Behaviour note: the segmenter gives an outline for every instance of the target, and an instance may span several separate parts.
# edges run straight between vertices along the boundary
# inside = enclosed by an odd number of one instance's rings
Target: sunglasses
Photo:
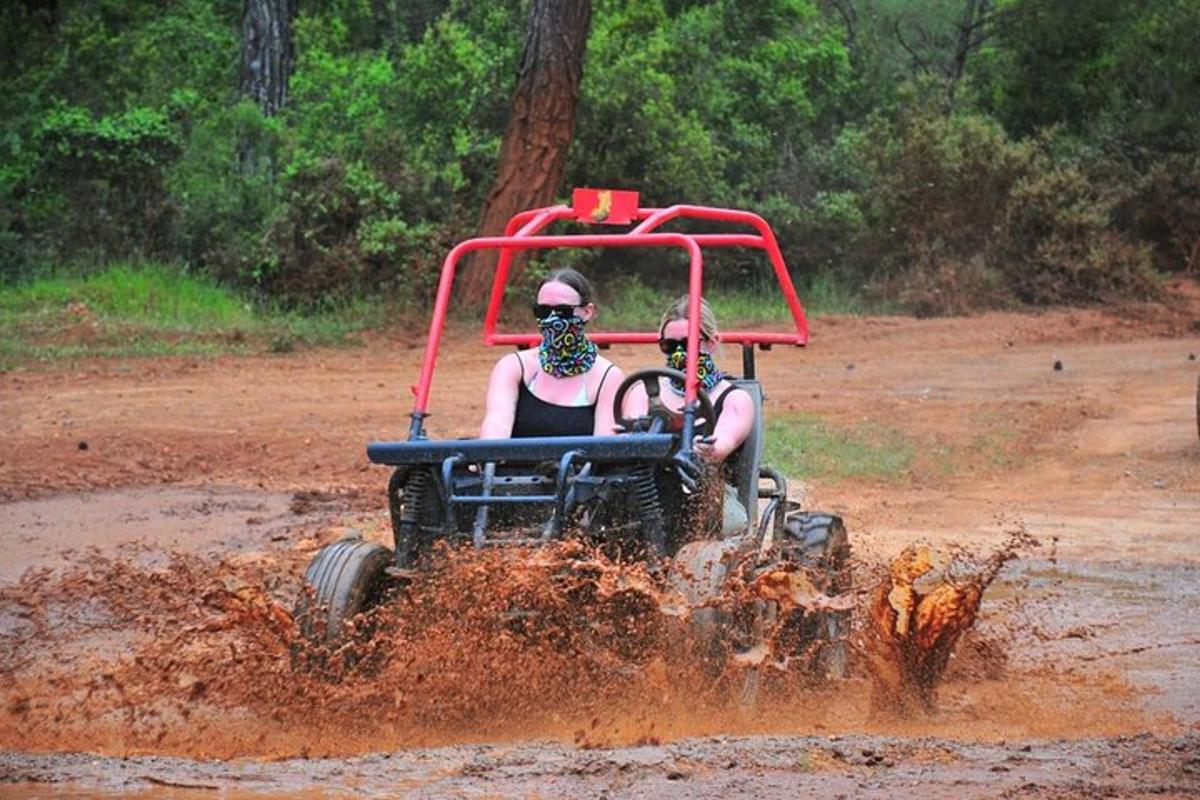
[[[565,304],[548,304],[534,303],[532,307],[533,314],[536,320],[543,320],[553,315],[561,317],[569,317],[574,316],[575,309],[580,306]]]
[[[670,354],[678,349],[686,350],[687,344],[686,337],[679,339],[660,339],[659,344],[660,350],[665,354]]]

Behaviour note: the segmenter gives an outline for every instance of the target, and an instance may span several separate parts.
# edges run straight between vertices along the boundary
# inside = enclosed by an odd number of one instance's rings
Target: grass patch
[[[774,280],[759,280],[743,286],[729,286],[716,282],[704,291],[721,327],[732,328],[767,326],[785,327],[791,324],[791,317],[778,285]],[[662,312],[682,291],[652,288],[633,278],[617,288],[603,290],[598,327],[605,330],[652,330],[657,328]],[[827,315],[856,315],[885,312],[885,308],[867,303],[856,290],[830,273],[820,273],[802,282],[796,287],[806,314],[809,318]]]
[[[914,455],[914,444],[905,434],[897,430],[866,423],[849,428],[833,427],[814,415],[796,415],[765,421],[765,461],[791,477],[833,480],[852,477],[894,481],[910,474]]]
[[[382,303],[361,301],[307,314],[262,308],[241,295],[202,276],[191,275],[178,268],[152,264],[119,264],[85,275],[55,274],[29,282],[0,287],[0,366],[6,367],[25,362],[90,357],[185,355],[211,355],[230,352],[287,352],[301,345],[344,345],[358,331],[382,326],[387,317]]]

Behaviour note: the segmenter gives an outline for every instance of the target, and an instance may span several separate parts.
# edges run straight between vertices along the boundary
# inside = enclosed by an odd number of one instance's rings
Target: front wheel
[[[385,546],[355,539],[344,539],[322,548],[310,563],[305,573],[302,589],[297,602],[295,616],[302,640],[321,661],[330,654],[340,653],[346,666],[352,666],[362,657],[356,646],[370,637],[370,631],[359,624],[361,615],[378,606],[385,596],[388,582],[385,569],[393,560],[393,553]]]

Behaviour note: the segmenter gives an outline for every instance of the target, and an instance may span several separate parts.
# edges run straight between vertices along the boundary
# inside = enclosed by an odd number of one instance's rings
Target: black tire
[[[849,589],[850,579],[848,564],[850,549],[847,531],[840,517],[819,512],[800,512],[789,515],[784,524],[785,538],[782,549],[786,558],[801,563],[816,579],[818,588],[828,595],[841,594]],[[807,612],[788,622],[797,649],[806,648],[819,641],[812,664],[814,677],[839,679],[846,677],[848,657],[846,641],[850,626],[850,613],[846,611]]]
[[[335,652],[359,637],[369,637],[369,633],[356,628],[354,624],[355,618],[379,604],[387,594],[388,581],[385,569],[393,560],[392,551],[381,545],[354,539],[344,539],[322,548],[308,565],[295,613],[301,637],[319,662],[323,661],[320,655]],[[353,648],[347,648],[344,655],[347,666],[352,666],[358,657]]]
[[[784,524],[785,540],[782,545],[783,554],[789,559],[800,563],[814,573],[822,584],[818,587],[828,594],[844,592],[848,587],[847,563],[850,551],[849,539],[844,523],[840,517],[820,512],[795,512],[787,516]]]
[[[724,678],[719,685],[719,692],[728,692],[738,713],[751,714],[756,710],[762,679],[762,666],[749,666],[730,670],[731,660],[754,644],[762,623],[772,610],[769,604],[759,601],[735,613],[721,607],[704,607],[705,603],[719,597],[725,585],[731,563],[727,556],[737,547],[732,540],[697,540],[684,545],[672,558],[671,584],[691,607],[686,633],[691,651],[714,680]]]

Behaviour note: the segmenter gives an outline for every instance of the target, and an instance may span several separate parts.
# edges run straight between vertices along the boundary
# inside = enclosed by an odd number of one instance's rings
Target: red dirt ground
[[[680,790],[705,798],[752,790],[764,797],[791,796],[798,790],[860,796],[895,796],[921,785],[924,797],[999,796],[1188,795],[1200,793],[1200,626],[1200,444],[1197,440],[1196,391],[1200,354],[1200,293],[1186,286],[1175,305],[931,320],[900,318],[825,318],[814,321],[812,346],[759,354],[769,415],[804,412],[841,427],[868,423],[905,432],[916,452],[911,471],[892,481],[819,481],[807,486],[807,505],[843,515],[859,558],[879,562],[915,540],[987,551],[1020,525],[1043,543],[988,593],[979,636],[965,643],[933,717],[910,720],[875,719],[856,684],[745,721],[687,715],[662,720],[653,736],[617,714],[600,750],[570,747],[571,719],[524,731],[376,737],[324,746],[330,760],[209,763],[156,755],[291,758],[306,752],[301,733],[261,735],[258,746],[228,743],[205,753],[169,730],[160,749],[65,735],[31,743],[11,702],[0,717],[0,794],[172,792],[181,787],[264,794],[419,791],[423,796],[501,795],[652,796]],[[153,565],[170,551],[209,560],[228,555],[296,573],[315,546],[352,526],[380,530],[387,472],[367,464],[362,446],[370,439],[404,438],[420,339],[379,335],[357,349],[312,351],[283,356],[106,360],[11,371],[0,375],[0,588],[11,588],[24,569],[79,562],[80,547],[95,546],[99,555]],[[428,428],[434,436],[472,435],[482,413],[482,387],[496,352],[482,347],[474,330],[452,334],[439,359]],[[628,370],[657,362],[650,349],[615,346],[608,355]],[[0,636],[17,625],[0,607]],[[75,748],[109,757],[64,755]]]

